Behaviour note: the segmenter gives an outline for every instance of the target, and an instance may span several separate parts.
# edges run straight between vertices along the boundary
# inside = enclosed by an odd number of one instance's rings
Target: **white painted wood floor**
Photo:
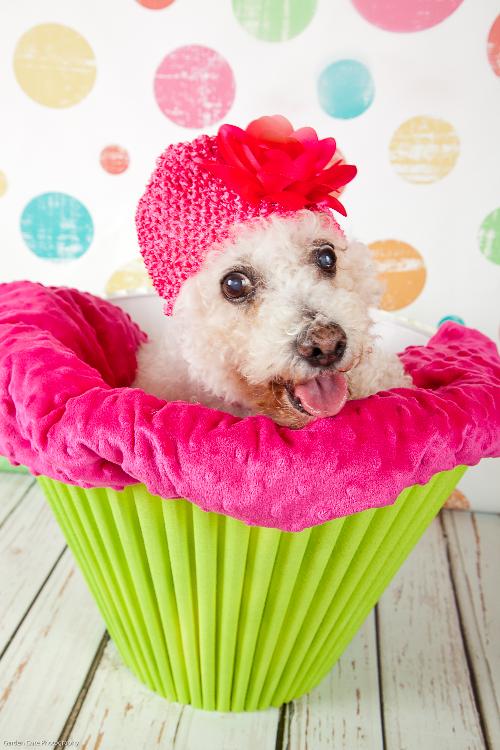
[[[189,750],[453,750],[500,749],[499,701],[500,697],[500,515],[445,511],[433,524],[330,675],[311,694],[281,708],[253,714],[210,714],[166,702],[143,687],[122,665],[38,487],[28,476],[0,474],[0,747],[51,747],[58,741],[81,750],[136,750],[154,748]]]

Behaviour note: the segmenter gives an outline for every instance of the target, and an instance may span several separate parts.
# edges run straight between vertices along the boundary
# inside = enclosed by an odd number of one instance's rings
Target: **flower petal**
[[[317,157],[316,147],[312,149],[306,151],[296,158],[294,159],[293,166],[291,173],[293,177],[294,181],[314,179],[316,173],[316,169],[315,165]]]
[[[242,143],[241,146],[243,154],[246,158],[248,162],[250,167],[256,170],[260,167],[259,161],[257,157],[252,150],[250,143]],[[254,150],[258,153],[258,147]]]
[[[264,197],[265,202],[277,203],[281,207],[292,211],[300,209],[307,205],[307,200],[304,196],[294,192],[285,191],[269,194]]]
[[[252,203],[256,203],[261,198],[263,191],[261,186],[255,175],[251,174],[244,170],[214,161],[203,161],[202,164],[212,174],[222,180],[225,185],[231,188],[244,199]]]
[[[357,168],[353,165],[337,163],[328,169],[323,171],[319,176],[321,183],[330,185],[332,190],[348,183],[357,175]]]
[[[356,173],[354,165],[347,165],[339,158],[335,161],[336,143],[332,137],[319,140],[315,129],[306,127],[294,131],[290,122],[283,116],[275,115],[260,118],[251,122],[246,130],[227,124],[220,127],[217,137],[218,154],[216,160],[203,163],[210,171],[244,199],[257,205],[262,200],[278,204],[286,210],[296,210],[305,206],[326,205],[345,215],[345,209],[335,196],[342,187],[352,180]]]
[[[255,153],[259,151],[259,143],[247,136],[244,131],[237,128],[232,128],[232,126],[223,126],[224,130],[217,135],[217,144],[222,160],[226,163],[248,171],[252,174],[259,168],[259,160]]]
[[[336,151],[336,143],[335,139],[331,138],[327,138],[319,141],[317,152],[317,156],[316,169],[321,170],[329,164],[334,155]]]
[[[319,140],[316,132],[313,128],[309,127],[304,127],[292,132],[292,137],[308,148],[317,144]]]
[[[337,212],[344,216],[347,216],[347,213],[344,207],[337,198],[331,195],[328,195],[325,200],[324,203]]]
[[[288,137],[292,134],[293,128],[288,119],[281,115],[275,115],[271,116],[264,116],[253,121],[246,127],[246,133],[259,140],[265,140],[278,143],[286,141]]]
[[[245,139],[245,132],[236,126],[225,124],[219,128],[217,135],[217,144],[218,150],[224,161],[228,163],[240,162],[234,151],[234,146]]]
[[[262,153],[263,157],[261,161],[262,167],[267,171],[274,171],[289,176],[293,170],[293,161],[286,151],[275,149],[269,149]]]
[[[309,197],[311,193],[317,189],[318,185],[313,175],[312,179],[301,180],[293,182],[291,186],[290,185],[290,190]],[[321,190],[322,195],[325,191]],[[325,192],[330,192],[328,190]]]
[[[265,170],[261,170],[257,175],[257,176],[265,194],[272,193],[281,192],[290,184],[291,180],[286,176],[278,173],[266,172]]]

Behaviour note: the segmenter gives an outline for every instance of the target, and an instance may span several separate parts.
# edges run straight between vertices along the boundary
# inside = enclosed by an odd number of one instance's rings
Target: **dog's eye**
[[[333,246],[328,243],[320,245],[316,250],[316,263],[320,269],[326,272],[332,272],[335,270],[336,262],[336,257]]]
[[[230,301],[240,301],[248,297],[248,295],[252,292],[253,288],[252,282],[250,280],[246,275],[240,272],[230,272],[221,280],[221,287],[223,295]]]

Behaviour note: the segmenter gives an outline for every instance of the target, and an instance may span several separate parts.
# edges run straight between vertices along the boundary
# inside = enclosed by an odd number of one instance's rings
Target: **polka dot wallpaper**
[[[384,310],[397,310],[407,307],[422,293],[426,280],[426,270],[424,260],[419,251],[409,244],[400,240],[388,239],[373,242],[369,246],[378,265],[380,276],[385,285],[385,292],[381,305]]]
[[[243,125],[263,114],[284,113],[296,126],[313,125],[321,137],[334,136],[346,160],[359,166],[359,177],[343,192],[349,218],[342,222],[348,233],[368,243],[387,287],[382,307],[434,326],[450,319],[479,328],[497,339],[500,325],[500,19],[497,0],[274,0],[115,0],[68,3],[63,0],[12,3],[0,24],[0,281],[29,278],[47,283],[72,285],[101,294],[127,294],[152,288],[138,253],[134,224],[135,207],[158,156],[168,143],[191,139],[202,132],[215,133],[222,121]]]
[[[47,23],[36,25],[28,29],[20,38],[16,46],[13,59],[13,67],[18,84],[27,95],[36,102],[47,107],[64,108],[77,104],[89,93],[95,83],[96,73],[96,65],[93,51],[86,39],[73,29],[60,24]]]
[[[86,207],[75,197],[63,193],[49,192],[35,197],[27,204],[22,213],[20,221],[20,229],[24,240],[28,248],[38,257],[54,261],[66,261],[78,258],[88,250],[93,238],[93,222],[90,214]]]
[[[318,0],[232,0],[232,7],[236,18],[248,32],[258,39],[275,42],[287,40],[295,36],[304,30],[314,16]]]
[[[374,83],[369,70],[363,63],[357,60],[341,59],[330,64],[323,70],[318,80],[318,96],[320,104],[327,114],[335,118],[350,119],[361,115],[372,103],[374,96]]]
[[[446,176],[454,167],[459,154],[460,146],[458,137],[452,125],[442,120],[425,116],[418,116],[409,119],[398,127],[391,140],[389,147],[391,163],[398,175],[404,179],[417,184],[434,182]]]
[[[155,98],[160,109],[169,120],[185,128],[205,128],[213,125],[224,118],[233,104],[235,89],[233,72],[227,61],[216,51],[208,47],[197,45],[186,45],[174,50],[165,56],[155,73],[154,84]]]
[[[448,18],[461,4],[464,0],[353,0],[353,3],[359,12],[371,23],[383,29],[394,32],[411,32],[424,30],[432,27]]]
[[[102,149],[100,156],[100,164],[105,171],[111,174],[120,174],[127,169],[129,162],[129,156],[127,150],[120,146],[116,145],[110,145]]]

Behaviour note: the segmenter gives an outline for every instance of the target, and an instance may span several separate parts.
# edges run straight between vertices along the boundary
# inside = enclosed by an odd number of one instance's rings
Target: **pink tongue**
[[[329,372],[318,376],[310,380],[295,386],[294,392],[296,397],[300,399],[303,407],[310,415],[317,417],[323,417],[336,415],[344,406],[348,396],[347,381],[344,375],[338,372]]]

